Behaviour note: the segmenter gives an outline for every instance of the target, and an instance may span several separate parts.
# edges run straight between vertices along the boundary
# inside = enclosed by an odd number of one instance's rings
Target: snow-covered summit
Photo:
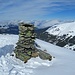
[[[57,24],[64,23],[62,21],[56,20],[43,20],[41,21],[34,21],[30,22],[33,24],[38,28],[44,28],[52,26]]]
[[[41,20],[37,21],[39,20],[30,21],[26,21],[22,20],[24,21],[20,20],[22,21],[0,21],[0,26],[4,27],[2,26],[6,27],[11,24],[14,25],[18,25],[19,22],[22,22],[34,24],[37,28],[44,28],[49,27],[53,25],[62,23],[62,21],[56,20]]]
[[[0,35],[0,75],[75,75],[75,52],[73,51],[68,50],[64,48],[58,47],[56,46],[41,40],[37,39],[35,41],[41,48],[42,50],[46,49],[48,53],[49,52],[52,56],[56,57],[51,61],[48,61],[42,60],[37,57],[38,58],[34,58],[30,59],[25,65],[21,60],[15,58],[15,57],[10,56],[10,50],[12,49],[11,45],[15,46],[17,44],[15,44],[18,40],[18,35]],[[6,52],[6,55],[4,55],[5,54]],[[2,44],[2,48],[1,46]],[[3,51],[3,54],[2,53]]]
[[[49,34],[61,36],[65,34],[71,35],[74,36],[75,34],[75,22],[71,22],[69,23],[65,23],[57,25],[55,25],[57,26],[53,28],[49,28],[47,31]]]
[[[65,23],[53,26],[45,31],[48,32],[49,36],[50,34],[49,40],[47,41],[50,41],[59,46],[64,47],[71,49],[75,51],[75,21],[71,21],[73,22],[65,22]],[[53,37],[54,35],[54,38],[50,38],[51,37]],[[54,40],[54,41],[53,42],[53,40]]]

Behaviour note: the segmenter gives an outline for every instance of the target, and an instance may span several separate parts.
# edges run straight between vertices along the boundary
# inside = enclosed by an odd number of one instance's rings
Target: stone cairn
[[[47,60],[45,59],[52,60],[52,56],[49,54],[43,51],[39,50],[36,48],[35,48],[34,44],[35,36],[36,38],[34,31],[34,25],[28,24],[20,23],[19,28],[19,39],[17,43],[16,42],[17,46],[15,48],[14,53],[15,51],[16,58],[20,59],[26,63],[31,57],[37,57],[38,56],[42,59]]]

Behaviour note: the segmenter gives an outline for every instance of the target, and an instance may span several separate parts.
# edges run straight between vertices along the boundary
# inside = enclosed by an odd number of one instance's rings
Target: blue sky
[[[75,20],[75,0],[0,0],[0,20],[46,20],[51,19],[49,20],[54,19],[55,19],[66,20],[64,19],[69,20]]]

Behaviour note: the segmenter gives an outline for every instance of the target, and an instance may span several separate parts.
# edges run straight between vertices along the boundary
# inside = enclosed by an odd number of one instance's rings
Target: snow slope
[[[0,34],[0,48],[5,46],[6,45],[16,45],[16,41],[17,42],[19,37],[17,36],[19,35],[12,35],[6,34],[8,35],[2,34],[4,35]]]
[[[64,34],[68,34],[74,36],[75,34],[75,22],[69,22],[71,23],[66,23],[60,24],[55,27],[51,29],[50,27],[47,31],[49,34],[62,36]]]
[[[46,42],[42,41],[38,39],[35,40],[36,43],[40,45],[42,50],[46,49],[51,55],[55,57],[52,61],[47,61],[39,59],[39,57],[35,58],[37,59],[33,58],[31,59],[25,64],[21,61],[20,60],[15,58],[15,57],[10,56],[9,52],[10,53],[11,53],[10,50],[11,50],[10,48],[11,46],[9,45],[14,45],[15,47],[15,43],[16,43],[18,39],[18,35],[0,35],[0,45],[1,45],[2,42],[2,47],[0,46],[0,53],[3,49],[6,54],[7,51],[7,54],[5,55],[1,55],[0,58],[0,75],[75,75],[75,52],[62,48],[58,47]],[[9,50],[6,51],[7,47]],[[1,38],[4,37],[4,39]]]
[[[72,22],[65,23],[57,25],[54,27],[48,29],[48,30],[45,31],[48,32],[48,34],[55,36],[56,35],[56,38],[55,37],[58,46],[61,46],[62,47],[60,43],[61,41],[64,41],[64,44],[63,47],[70,49],[75,50],[75,21]],[[59,39],[61,39],[59,40]],[[60,41],[60,40],[62,40]],[[63,42],[62,42],[63,43]],[[66,43],[65,43],[66,42]],[[60,44],[60,45],[59,45]]]
[[[58,47],[43,41],[37,39],[36,42],[37,40],[37,42],[42,48],[47,50],[51,55],[55,57],[55,58],[51,66],[47,69],[44,71],[47,72],[45,73],[42,73],[42,71],[41,74],[40,73],[40,72],[36,72],[38,73],[38,75],[47,75],[46,74],[47,73],[47,74],[48,75],[51,75],[49,74],[54,75],[74,75],[75,73],[74,68],[75,70],[75,66],[73,65],[75,65],[75,61],[74,56],[75,58],[75,52],[68,50],[64,48]]]
[[[18,35],[0,35],[0,75],[33,75],[34,74],[34,70],[38,67],[45,66],[43,67],[48,67],[52,64],[51,63],[50,61],[46,61],[42,60],[38,57],[36,58],[37,59],[33,58],[28,61],[28,63],[24,64],[24,62],[20,61],[22,60],[17,59],[14,57],[10,56],[10,55],[14,49],[15,45],[16,47],[16,43],[18,40]]]

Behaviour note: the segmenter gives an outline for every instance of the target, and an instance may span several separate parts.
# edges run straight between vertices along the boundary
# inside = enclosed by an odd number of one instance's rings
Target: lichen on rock
[[[30,58],[34,57],[38,57],[38,55],[41,59],[46,60],[52,60],[52,56],[51,55],[47,53],[37,49],[38,48],[35,48],[34,44],[35,42],[34,41],[36,36],[34,30],[34,25],[21,23],[19,25],[19,39],[17,43],[16,42],[17,46],[15,48],[14,53],[15,51],[16,58],[20,59],[26,63]]]

